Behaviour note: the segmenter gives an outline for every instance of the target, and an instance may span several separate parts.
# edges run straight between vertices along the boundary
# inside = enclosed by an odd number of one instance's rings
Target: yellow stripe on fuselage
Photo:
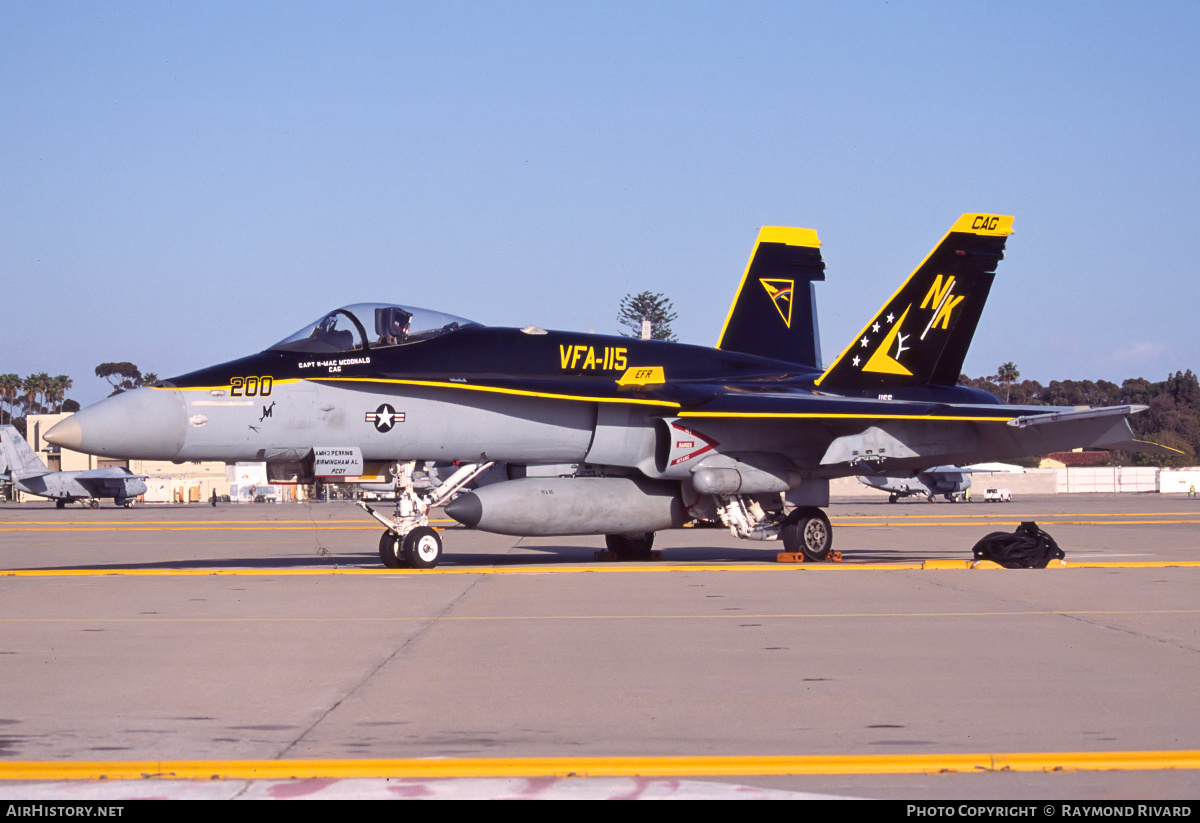
[[[745,418],[773,418],[834,419],[861,419],[884,420],[891,419],[981,422],[1008,422],[1013,417],[979,417],[956,415],[941,416],[937,415],[841,413],[809,412],[724,412],[680,411],[678,417]]]
[[[309,378],[314,382],[351,382],[387,385],[407,385],[506,394],[511,395],[586,402],[635,404],[679,408],[681,404],[668,401],[637,398],[583,396],[504,388],[453,382],[384,378],[331,377]]]

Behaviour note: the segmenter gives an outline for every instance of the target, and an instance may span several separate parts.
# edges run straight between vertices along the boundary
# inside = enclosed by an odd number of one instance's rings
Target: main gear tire
[[[802,553],[806,560],[815,561],[825,561],[832,551],[832,528],[827,517],[821,509],[813,507],[802,507],[794,510],[788,515],[781,529],[781,534],[786,550],[790,553]]]

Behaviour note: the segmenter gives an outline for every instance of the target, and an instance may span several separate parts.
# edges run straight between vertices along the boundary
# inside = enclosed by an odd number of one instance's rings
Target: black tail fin
[[[878,390],[923,385],[955,386],[1003,252],[1007,236],[1012,233],[1012,216],[964,214],[877,314],[815,383],[827,390]]]
[[[739,352],[821,368],[821,363],[813,282],[824,279],[824,268],[816,232],[810,229],[779,227],[762,227],[745,272],[728,314],[717,345],[718,349]]]

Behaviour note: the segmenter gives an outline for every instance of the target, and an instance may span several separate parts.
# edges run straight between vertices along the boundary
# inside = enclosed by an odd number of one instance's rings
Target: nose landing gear
[[[493,462],[463,465],[449,478],[426,495],[418,494],[414,487],[413,474],[417,461],[406,461],[396,464],[394,470],[397,490],[395,510],[392,519],[384,516],[362,501],[356,503],[387,528],[379,540],[379,556],[386,568],[400,568],[406,566],[421,569],[430,569],[437,566],[442,556],[442,540],[437,531],[429,526],[428,511],[446,502],[455,494],[493,465]]]

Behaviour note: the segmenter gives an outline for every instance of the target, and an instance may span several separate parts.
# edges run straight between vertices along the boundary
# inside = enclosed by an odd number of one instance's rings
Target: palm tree
[[[8,403],[9,408],[8,415],[8,422],[11,423],[13,418],[13,412],[17,397],[23,386],[23,383],[18,374],[4,374],[0,376],[0,399]]]
[[[37,374],[31,374],[22,381],[22,388],[25,398],[24,402],[26,415],[37,412],[37,396],[39,391],[38,387],[40,382]]]
[[[24,382],[24,387],[27,400],[27,413],[45,413],[49,395],[53,387],[53,380],[48,373],[43,372],[27,376]],[[42,402],[37,402],[40,396]]]
[[[42,372],[37,375],[39,383],[39,389],[42,399],[42,404],[44,412],[48,412],[53,390],[53,379],[47,372]]]
[[[65,399],[65,394],[73,387],[73,380],[67,375],[59,375],[52,378],[54,402],[56,403],[56,412],[62,412],[62,404]]]
[[[1011,388],[1016,379],[1021,376],[1015,364],[1010,361],[1005,363],[999,367],[996,377],[997,382],[1006,387],[1006,395],[1005,402],[1008,403],[1011,397]]]

